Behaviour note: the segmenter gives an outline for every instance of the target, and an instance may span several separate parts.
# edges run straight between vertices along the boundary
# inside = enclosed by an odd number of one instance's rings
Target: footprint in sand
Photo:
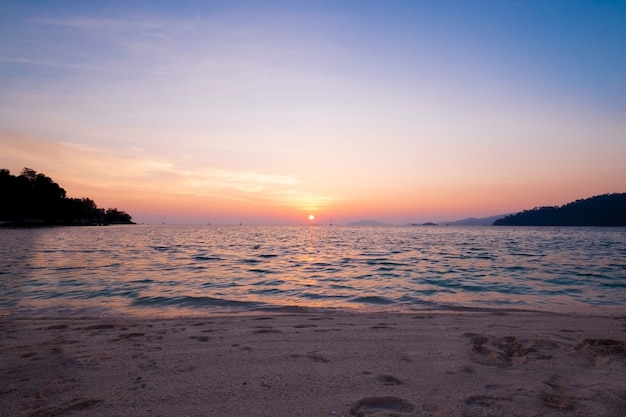
[[[145,336],[145,333],[125,333],[123,334],[119,334],[118,337],[113,339],[109,340],[109,342],[129,341],[134,338],[141,337]]]
[[[392,375],[386,374],[381,374],[376,377],[377,381],[384,385],[399,385],[403,384],[403,381],[399,379]]]
[[[511,336],[507,336],[502,338],[488,337],[474,333],[467,333],[463,336],[470,338],[472,343],[471,349],[474,356],[477,361],[484,364],[504,367],[520,365],[526,363],[528,359],[551,359],[553,351],[560,347],[557,343],[547,340],[534,339],[530,340],[521,340]]]
[[[58,416],[77,413],[80,412],[85,412],[104,403],[104,400],[100,399],[79,397],[67,402],[49,407],[37,407],[32,414],[31,412],[29,415],[45,416]]]
[[[390,396],[385,396],[381,397],[365,397],[355,403],[353,407],[350,409],[350,413],[356,417],[361,417],[381,415],[392,415],[409,414],[413,412],[415,408],[413,404],[401,398]]]
[[[301,324],[297,325],[292,326],[297,329],[312,328],[318,327],[317,325],[313,324]]]
[[[311,352],[305,355],[297,354],[291,354],[290,357],[296,359],[301,358],[305,358],[309,359],[314,362],[325,363],[329,362],[329,359],[325,358],[324,356],[320,355],[315,352]]]
[[[55,325],[47,327],[43,330],[63,330],[68,328],[70,326],[63,324],[59,325]]]
[[[83,330],[87,331],[98,330],[104,330],[113,329],[116,327],[112,324],[101,324],[97,325],[94,325],[83,328]]]
[[[205,336],[190,336],[190,339],[193,339],[202,342],[207,342],[211,339],[209,337]]]
[[[269,328],[263,328],[255,330],[254,329],[254,333],[257,334],[269,334],[274,333],[281,334],[283,333],[281,330]]]
[[[273,328],[272,326],[262,325],[258,325],[260,326],[253,326],[255,335],[256,334],[260,334],[279,333],[283,333],[281,330]]]
[[[562,411],[573,412],[577,407],[577,405],[574,398],[569,395],[569,388],[563,383],[566,382],[562,378],[555,375],[543,383],[550,388],[541,391],[539,397],[543,404],[550,408]]]
[[[583,353],[596,365],[605,364],[612,360],[626,361],[626,341],[622,340],[604,339],[585,339],[576,345],[575,349]]]
[[[388,329],[390,330],[395,328],[393,324],[385,323],[378,323],[376,324],[370,327],[370,328],[375,330],[380,329]]]

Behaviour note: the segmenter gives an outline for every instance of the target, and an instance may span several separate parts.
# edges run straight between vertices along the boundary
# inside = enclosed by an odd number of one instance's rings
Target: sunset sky
[[[441,221],[514,212],[537,206],[561,204],[599,194],[626,191],[626,1],[170,1],[5,1],[0,2],[0,166],[17,175],[25,166],[46,174],[66,189],[68,197],[90,197],[101,207],[116,207],[131,214],[136,222],[201,223],[306,224],[311,213],[320,224],[372,219],[395,223]]]

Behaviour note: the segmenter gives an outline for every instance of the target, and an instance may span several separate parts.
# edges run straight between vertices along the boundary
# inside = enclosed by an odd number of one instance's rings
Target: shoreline
[[[285,305],[236,310],[226,309],[213,309],[207,310],[192,308],[169,307],[159,308],[109,308],[105,309],[83,308],[61,311],[57,311],[53,308],[44,308],[33,310],[22,310],[11,308],[0,310],[0,320],[68,320],[79,319],[93,320],[120,319],[139,320],[202,319],[216,317],[240,317],[269,315],[274,316],[300,316],[319,315],[338,316],[361,315],[392,315],[433,314],[486,314],[503,315],[516,313],[564,316],[577,316],[605,318],[626,316],[626,308],[613,306],[589,307],[576,310],[564,309],[540,309],[529,306],[528,308],[467,306],[461,305],[445,305],[434,307],[420,307],[362,308],[338,307],[320,307],[300,305]]]
[[[100,416],[209,415],[232,416],[415,416],[624,415],[626,411],[626,313],[619,316],[500,310],[486,311],[421,310],[413,312],[277,313],[206,315],[155,318],[143,317],[2,317],[0,321],[0,350],[3,358],[0,391],[1,416]]]

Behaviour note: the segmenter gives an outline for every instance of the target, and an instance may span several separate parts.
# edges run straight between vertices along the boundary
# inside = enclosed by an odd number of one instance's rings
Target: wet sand
[[[626,316],[613,317],[501,311],[497,312],[422,312],[410,314],[385,314],[277,315],[156,319],[138,318],[0,319],[0,416],[398,416],[626,416]]]

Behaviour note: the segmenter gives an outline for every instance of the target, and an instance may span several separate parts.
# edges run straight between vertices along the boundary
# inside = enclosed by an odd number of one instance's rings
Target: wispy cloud
[[[226,186],[234,186],[238,189],[237,184],[252,184],[254,189],[261,191],[265,186],[290,186],[298,183],[298,180],[291,176],[277,175],[273,175],[254,172],[238,172],[219,170],[213,173],[212,177],[216,178],[223,182]]]
[[[268,14],[253,17],[244,15],[231,14],[227,16],[211,17],[207,16],[182,18],[168,17],[140,17],[108,18],[77,16],[53,18],[32,18],[29,23],[39,26],[37,30],[46,35],[46,27],[54,34],[48,42],[54,42],[56,54],[79,54],[107,67],[108,60],[115,59],[116,66],[127,66],[126,71],[134,67],[134,71],[159,68],[157,72],[183,76],[188,83],[191,77],[197,80],[235,79],[240,81],[254,82],[260,78],[284,79],[287,72],[294,76],[294,68],[303,71],[308,67],[322,64],[320,56],[331,58],[339,55],[338,47],[330,39],[319,33],[313,38],[306,28],[308,24],[300,24]],[[51,61],[38,59],[23,50],[26,55],[13,55],[24,63],[52,65]],[[63,28],[75,33],[71,36],[59,34],[54,28]],[[64,62],[53,61],[59,65]],[[288,29],[289,36],[284,35]]]
[[[158,19],[159,20],[138,19],[134,18],[120,19],[78,16],[68,16],[61,18],[51,18],[35,17],[30,19],[31,23],[39,24],[70,27],[85,30],[119,30],[117,31],[130,30],[134,31],[141,30],[157,30],[164,27],[164,20]]]
[[[124,68],[113,66],[83,64],[64,60],[38,59],[34,58],[10,56],[0,56],[0,62],[21,64],[55,68],[62,68],[76,70],[86,70],[92,72],[94,72],[128,74],[144,74],[149,73],[155,75],[170,75],[172,74],[164,71],[147,71],[142,69]]]
[[[147,157],[132,150],[115,152],[90,145],[46,141],[35,137],[18,134],[0,129],[0,145],[3,151],[0,157],[0,167],[8,167],[14,170],[19,170],[23,167],[13,167],[14,161],[30,160],[33,169],[53,177],[67,178],[73,183],[93,183],[99,188],[134,190],[143,194],[150,193],[185,196],[195,196],[243,199],[250,201],[261,201],[279,206],[290,206],[301,208],[319,206],[333,200],[329,197],[317,196],[305,190],[301,181],[292,175],[221,169],[191,168],[162,158]],[[45,150],[33,153],[33,149]]]
[[[292,190],[282,190],[277,193],[285,205],[301,208],[310,211],[317,211],[328,206],[337,200],[337,198],[325,195],[318,194],[300,189],[294,189]]]

